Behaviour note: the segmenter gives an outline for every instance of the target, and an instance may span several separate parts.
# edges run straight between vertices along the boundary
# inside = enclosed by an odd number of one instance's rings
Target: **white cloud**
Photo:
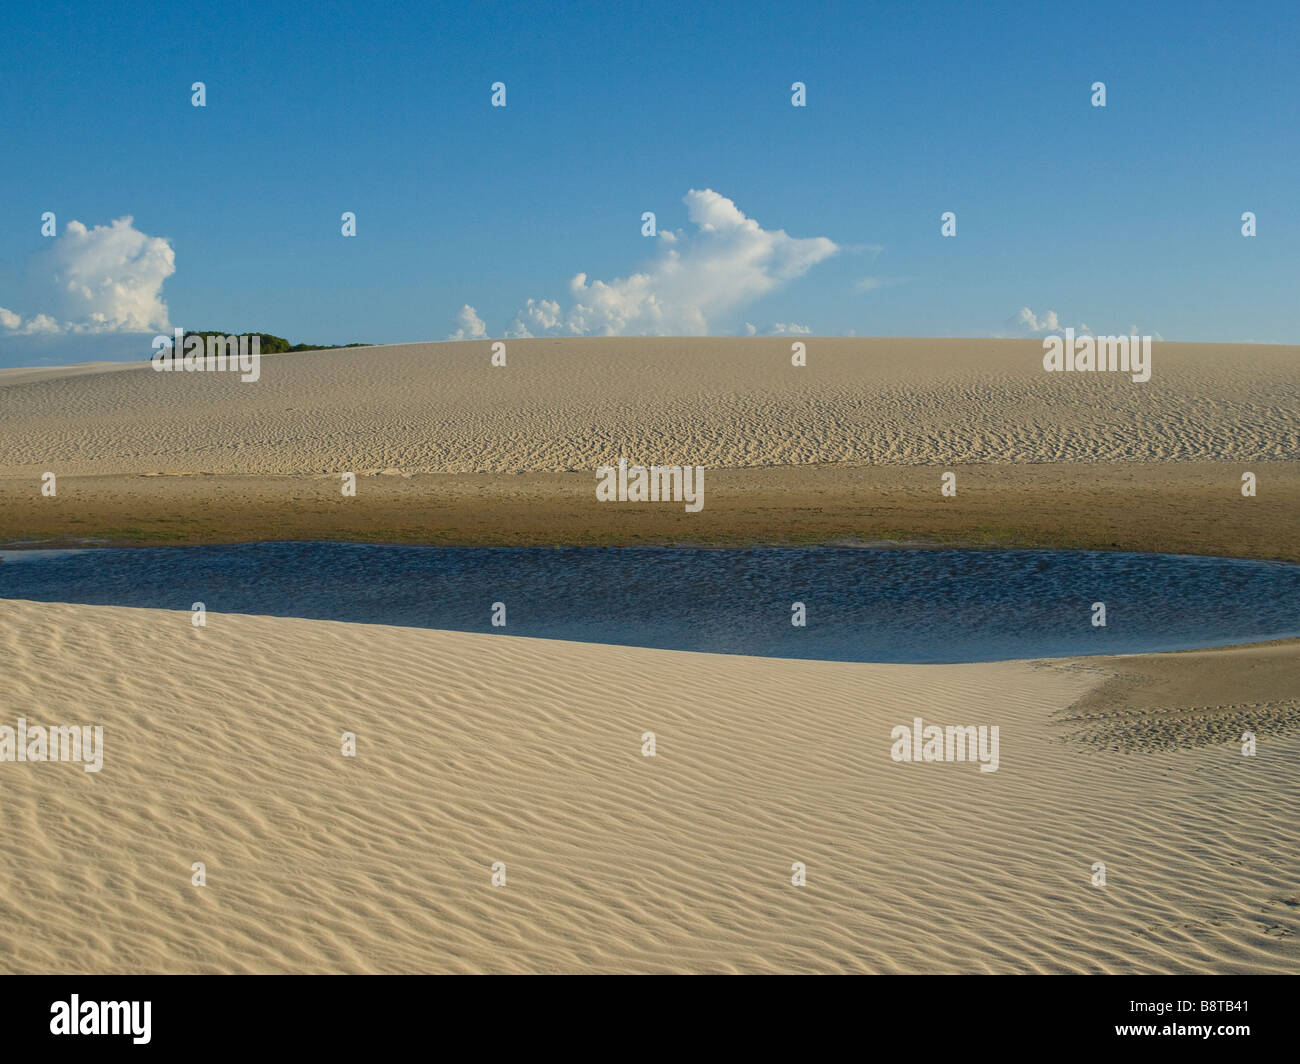
[[[827,237],[793,238],[782,230],[766,230],[738,209],[733,201],[713,191],[691,189],[684,198],[695,233],[659,231],[656,255],[643,271],[606,282],[579,272],[569,283],[570,305],[565,309],[555,300],[529,299],[506,334],[521,337],[563,332],[579,335],[705,335],[714,323],[800,276],[841,249]]]
[[[530,338],[535,335],[529,326],[543,333],[556,330],[562,326],[562,311],[558,302],[542,299],[541,300],[530,298],[506,333],[508,338]]]
[[[23,335],[46,334],[56,334],[62,331],[58,321],[44,314],[38,314],[24,323],[20,315],[5,308],[0,308],[0,325],[10,334]]]
[[[1057,331],[1062,328],[1057,312],[1050,310],[1040,317],[1026,306],[1021,308],[1012,320],[1012,324],[1025,331],[1036,333]]]
[[[453,333],[449,334],[448,339],[454,341],[460,341],[486,338],[487,334],[485,324],[472,306],[464,304],[456,316],[456,323],[458,327]]]
[[[12,310],[0,315],[0,322],[6,330],[23,334],[64,332],[77,333],[145,332],[170,328],[168,310],[161,294],[163,282],[175,272],[175,254],[167,239],[152,237],[136,229],[130,216],[124,216],[107,225],[90,228],[73,219],[50,247],[35,258],[28,278],[33,300],[42,309],[25,321]]]
[[[1040,316],[1035,314],[1027,307],[1023,307],[1009,321],[1022,335],[1026,333],[1061,333],[1067,328],[1072,328],[1077,336],[1098,334],[1084,322],[1072,326],[1060,321],[1058,314],[1050,310]],[[1135,323],[1127,331],[1128,335],[1144,335]],[[1156,341],[1164,339],[1158,331],[1150,334]]]
[[[773,324],[770,328],[769,333],[774,336],[797,335],[811,335],[812,329],[807,326],[791,323],[778,323]]]
[[[80,221],[70,221],[47,254],[43,264],[48,269],[57,294],[52,307],[56,316],[64,319],[71,331],[110,332],[142,332],[169,327],[168,310],[160,295],[163,282],[175,272],[174,252],[167,240],[149,236],[135,228],[131,217],[127,216],[89,230]]]

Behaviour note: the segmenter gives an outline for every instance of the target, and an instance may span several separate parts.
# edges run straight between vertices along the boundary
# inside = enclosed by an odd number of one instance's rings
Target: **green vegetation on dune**
[[[256,335],[260,337],[259,350],[260,354],[292,352],[315,350],[329,350],[373,346],[372,344],[358,342],[341,345],[330,345],[303,343],[291,344],[287,339],[270,334],[253,332],[241,333],[232,333],[213,330],[187,332],[185,336],[197,336],[205,338],[215,336],[226,337],[231,336]]]

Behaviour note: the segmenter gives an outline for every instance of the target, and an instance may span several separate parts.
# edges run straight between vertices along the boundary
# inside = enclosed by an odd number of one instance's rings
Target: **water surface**
[[[663,548],[441,548],[320,542],[0,553],[0,597],[186,610],[200,600],[210,613],[266,614],[725,653],[858,661],[935,663],[1188,649],[1300,635],[1300,566],[1285,563],[1117,552],[826,548],[688,549]],[[806,605],[807,627],[791,626],[793,602]],[[493,603],[505,603],[507,627],[491,626]],[[1095,602],[1106,604],[1106,627],[1091,624]]]

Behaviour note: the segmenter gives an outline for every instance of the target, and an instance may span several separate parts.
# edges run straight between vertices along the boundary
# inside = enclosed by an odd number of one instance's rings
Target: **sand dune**
[[[184,613],[0,601],[0,655],[7,679],[6,720],[105,726],[105,767],[96,775],[71,764],[0,764],[0,970],[24,972],[535,971],[1207,972],[1300,970],[1297,860],[1300,844],[1299,734],[1260,732],[1259,756],[1247,759],[1231,740],[1129,755],[1073,740],[1059,716],[1123,667],[1123,660],[919,667],[751,659],[287,619],[214,615],[197,631]],[[917,715],[940,724],[999,724],[1000,770],[984,775],[971,764],[894,764],[889,730]],[[342,731],[358,734],[359,757],[340,756]],[[191,862],[206,861],[208,886],[191,887]],[[792,862],[807,862],[807,887],[790,885]],[[656,732],[658,756],[641,757],[641,734]],[[1106,888],[1090,885],[1092,862],[1107,863]],[[492,862],[506,862],[506,886],[490,886]],[[1230,670],[1223,657],[1187,668]]]
[[[584,339],[509,341],[507,367],[492,367],[486,341],[267,355],[257,382],[241,383],[233,373],[155,373],[149,366],[0,371],[0,542],[153,544],[296,538],[472,545],[695,543],[716,545],[891,541],[1201,553],[1300,560],[1300,525],[1291,519],[1300,501],[1300,348],[1156,343],[1146,384],[1118,374],[1045,374],[1039,341],[810,339],[808,367],[790,366],[790,341],[721,339]],[[707,502],[698,514],[654,505],[598,506],[593,493],[594,468],[625,455],[635,462],[707,466]],[[958,497],[940,495],[938,470],[958,475]],[[361,478],[356,498],[341,495],[338,472]],[[1245,500],[1239,488],[1245,470],[1258,477],[1258,495]],[[58,476],[58,498],[43,495],[41,475]]]
[[[743,658],[304,620],[214,615],[197,631],[184,613],[0,600],[0,657],[8,696],[1,724],[104,725],[105,766],[0,763],[0,970],[23,972],[427,971],[1300,972],[1300,785],[1300,645],[1147,657],[943,666],[891,666]],[[159,374],[142,366],[0,371],[0,540],[190,542],[323,537],[404,542],[822,542],[838,538],[1179,550],[1300,559],[1298,348],[1156,344],[1152,379],[1043,373],[1038,341],[811,340],[807,369],[789,366],[789,340],[510,340],[506,369],[491,368],[487,342],[269,355],[255,384],[225,373]],[[711,467],[706,509],[598,506],[590,471],[619,457]],[[917,716],[937,725],[998,725],[1001,765],[894,763],[889,732]],[[374,473],[350,499],[327,474]],[[959,496],[940,496],[935,466],[959,471]],[[1243,462],[1260,476],[1258,499],[1239,493]],[[1258,756],[1243,757],[1238,738],[1247,727],[1259,734]],[[359,757],[340,756],[343,731],[358,734]],[[58,496],[40,494],[43,471],[58,473]],[[208,886],[191,886],[192,862],[206,862]],[[641,757],[643,732],[656,732],[658,756]],[[807,887],[790,885],[793,862],[807,863]],[[507,885],[490,885],[495,861],[506,862]],[[1095,861],[1107,865],[1106,887],[1090,884]]]
[[[259,381],[244,384],[232,373],[154,373],[147,363],[128,371],[0,375],[0,450],[6,475],[171,472],[298,474],[340,470],[469,473],[584,471],[624,454],[634,461],[702,464],[711,468],[854,462],[880,464],[1150,460],[1293,460],[1300,456],[1300,347],[1155,343],[1151,381],[1138,384],[1119,373],[1045,374],[1039,340],[808,339],[808,367],[790,366],[790,341],[766,339],[588,339],[508,341],[508,366],[492,368],[487,341],[265,355]]]

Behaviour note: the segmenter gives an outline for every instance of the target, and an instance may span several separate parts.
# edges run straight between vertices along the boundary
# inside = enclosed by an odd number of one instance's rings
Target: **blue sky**
[[[184,4],[10,6],[1,36],[5,161],[0,180],[0,363],[135,356],[140,328],[263,330],[299,341],[392,343],[472,335],[676,332],[906,336],[1034,335],[1049,321],[1111,333],[1136,328],[1174,340],[1300,343],[1297,16],[1294,4],[645,4],[424,4],[385,5]],[[677,238],[640,235],[644,210]],[[957,237],[940,237],[940,214],[957,212]],[[791,107],[792,82],[807,84],[807,108]],[[1107,107],[1090,106],[1092,82],[1106,82]],[[41,237],[42,212],[56,212],[58,236]],[[357,236],[340,235],[342,211],[357,213]],[[1240,215],[1255,211],[1259,235],[1242,237]],[[206,82],[207,107],[191,107],[192,82]],[[506,83],[507,107],[489,106],[494,81]]]

